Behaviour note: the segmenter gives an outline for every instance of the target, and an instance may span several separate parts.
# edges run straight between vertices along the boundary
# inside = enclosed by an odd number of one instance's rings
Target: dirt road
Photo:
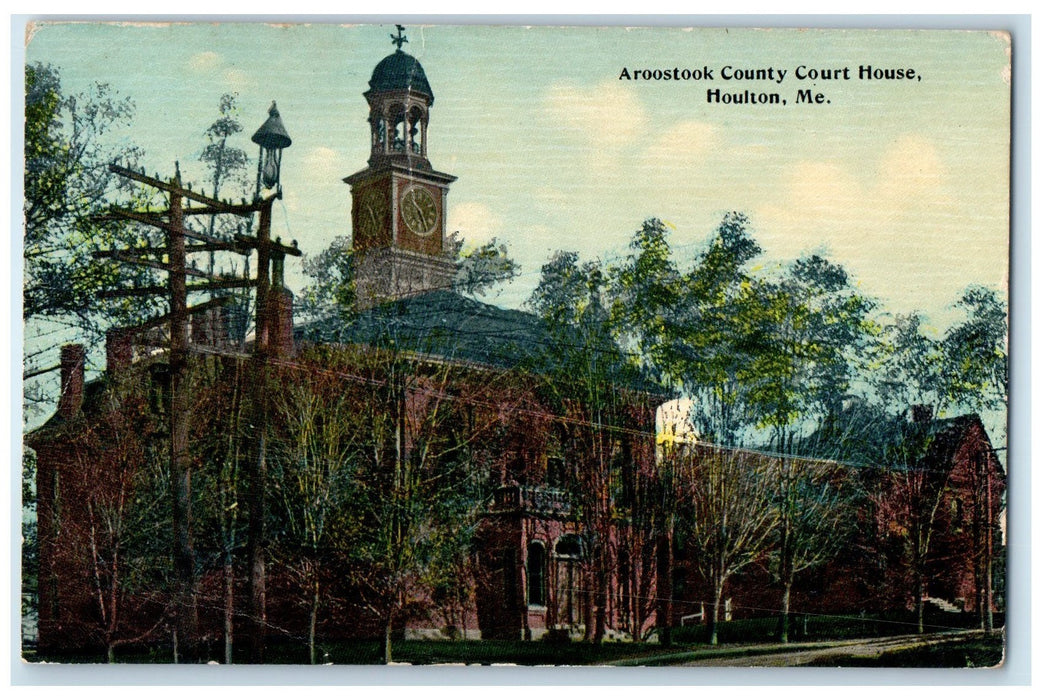
[[[821,643],[808,644],[809,649],[800,649],[798,644],[785,652],[756,655],[754,646],[748,650],[754,655],[726,658],[708,658],[677,662],[676,666],[755,667],[785,667],[800,666],[833,656],[841,656],[874,657],[886,652],[908,649],[935,644],[942,641],[949,642],[971,637],[972,633],[944,633],[940,634],[910,635],[895,637],[852,640],[827,643],[829,645],[821,649]]]

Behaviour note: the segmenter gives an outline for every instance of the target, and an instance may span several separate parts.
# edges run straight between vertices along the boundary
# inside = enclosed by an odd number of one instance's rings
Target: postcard
[[[1001,667],[1007,610],[1007,473],[1023,466],[1007,462],[1012,36],[998,31],[408,24],[30,22],[25,49],[22,658],[29,663],[382,665]]]

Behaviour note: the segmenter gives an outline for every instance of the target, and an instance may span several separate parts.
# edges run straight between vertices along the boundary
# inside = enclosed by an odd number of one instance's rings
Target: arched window
[[[390,151],[401,152],[406,152],[406,140],[407,136],[406,129],[406,115],[403,107],[399,105],[392,108],[391,122],[393,126],[392,140],[390,146]]]
[[[408,136],[409,152],[418,155],[424,155],[423,141],[425,130],[422,125],[423,119],[423,112],[420,107],[414,106],[409,112],[409,132]]]
[[[528,604],[536,606],[546,606],[546,549],[542,542],[534,541],[528,545],[527,562]]]
[[[373,135],[374,146],[379,148],[381,151],[386,150],[387,127],[386,120],[381,117],[376,120]]]
[[[583,553],[582,542],[578,536],[569,534],[561,537],[557,542],[555,546],[555,553],[558,558],[580,559]]]

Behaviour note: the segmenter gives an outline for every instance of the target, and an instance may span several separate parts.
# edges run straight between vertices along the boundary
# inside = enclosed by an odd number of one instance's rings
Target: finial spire
[[[396,24],[398,35],[391,35],[392,43],[396,45],[397,51],[401,51],[403,43],[408,43],[408,39],[404,36],[404,28],[401,24]]]

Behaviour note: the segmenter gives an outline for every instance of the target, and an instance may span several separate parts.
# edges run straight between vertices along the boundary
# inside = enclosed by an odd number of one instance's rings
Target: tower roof
[[[378,63],[369,82],[370,92],[379,92],[405,90],[420,93],[429,97],[432,105],[434,100],[434,96],[424,71],[418,60],[398,49]]]

